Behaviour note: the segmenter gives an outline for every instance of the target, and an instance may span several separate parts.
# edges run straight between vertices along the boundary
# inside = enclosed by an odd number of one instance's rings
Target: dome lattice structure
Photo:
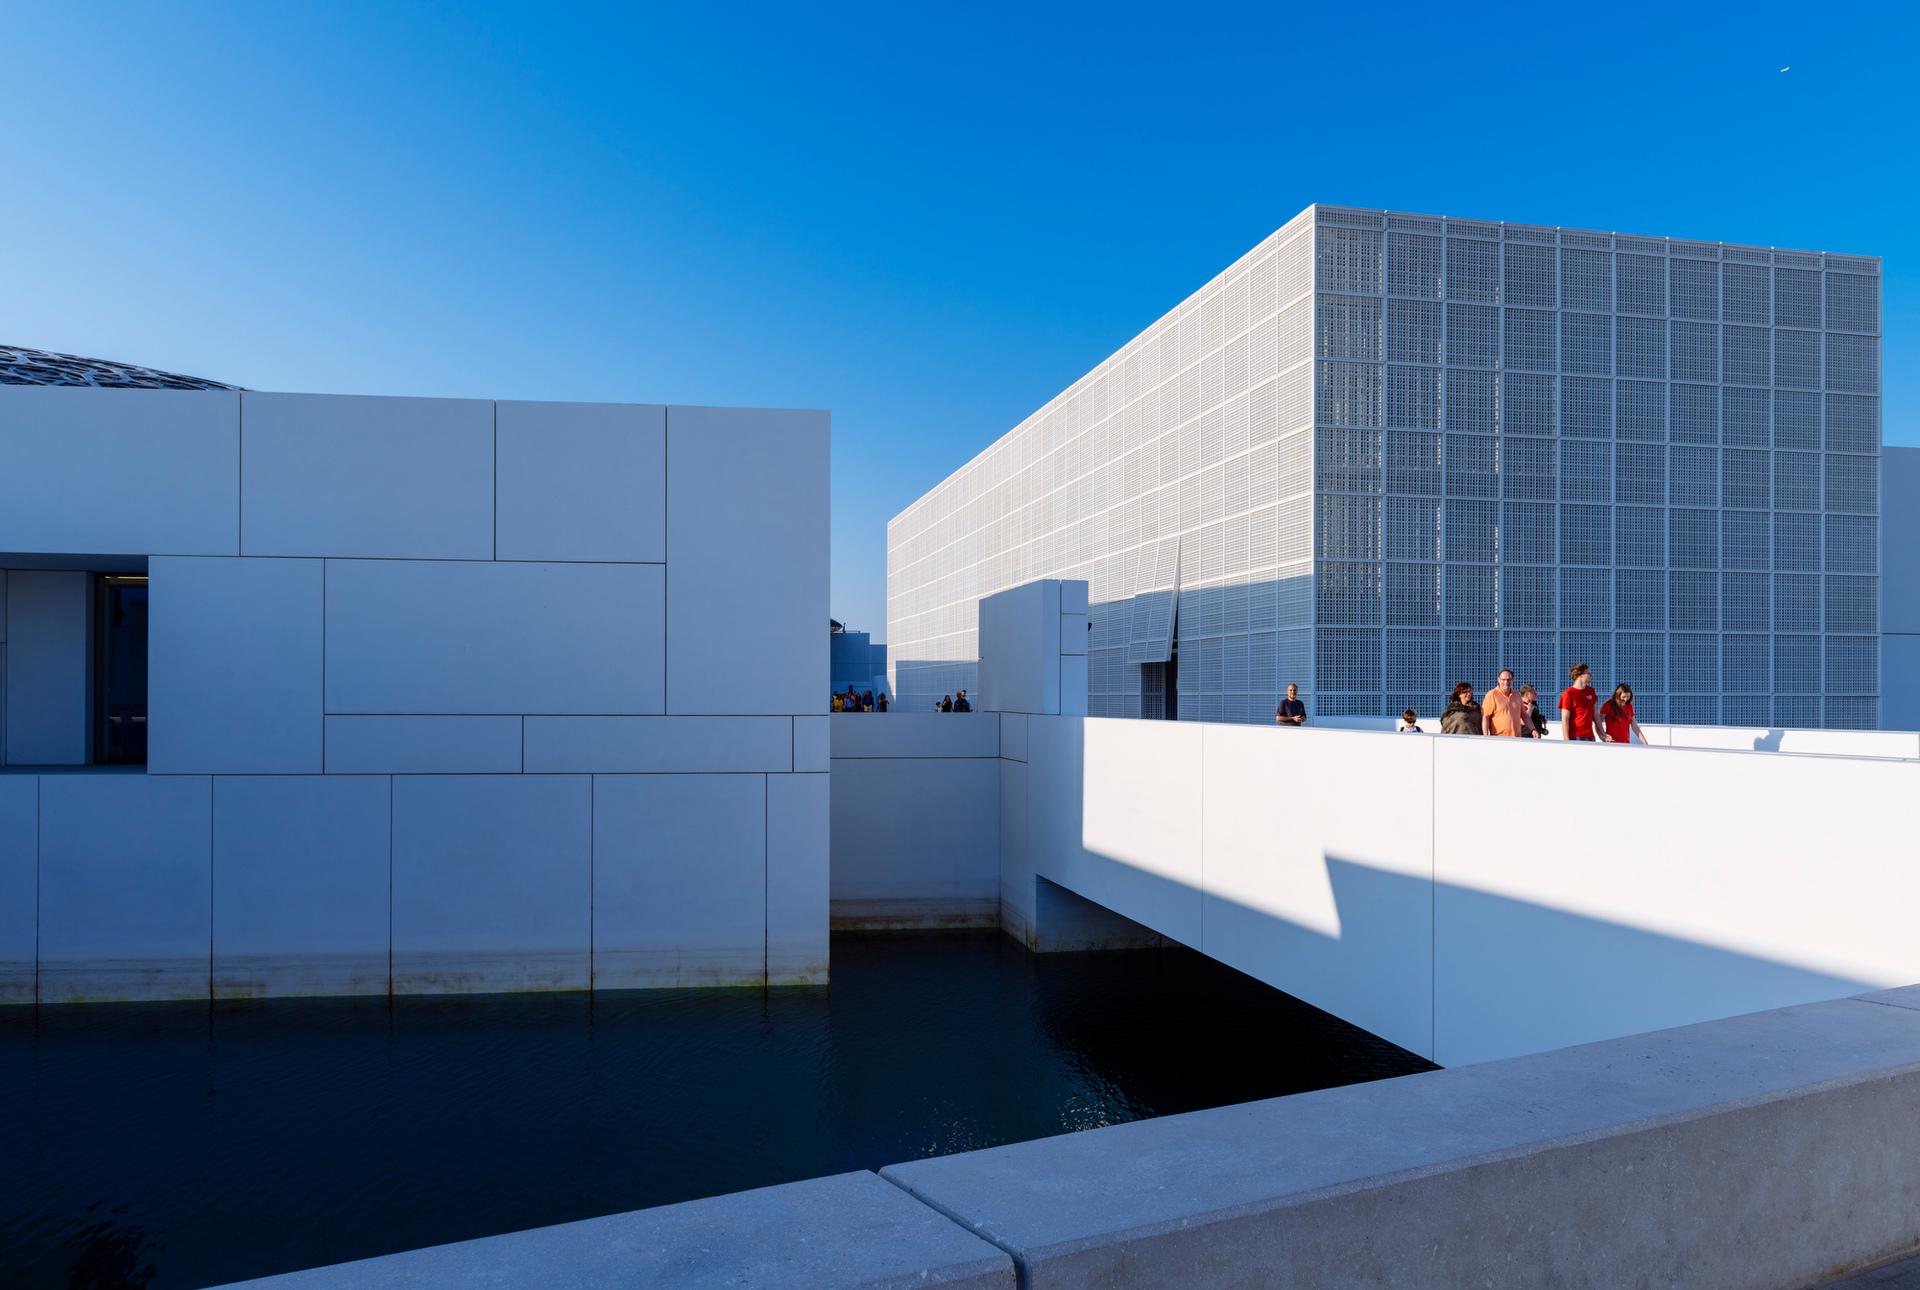
[[[243,388],[219,382],[130,364],[15,346],[0,345],[0,385],[21,385],[172,390],[231,390]]]

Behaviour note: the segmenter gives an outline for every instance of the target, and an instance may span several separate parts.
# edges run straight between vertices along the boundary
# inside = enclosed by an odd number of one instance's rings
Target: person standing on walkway
[[[1559,704],[1563,739],[1571,741],[1595,741],[1594,721],[1597,696],[1591,684],[1591,671],[1587,663],[1577,663],[1570,668],[1571,683],[1561,694]]]
[[[1307,717],[1305,705],[1298,697],[1298,688],[1296,683],[1289,683],[1286,688],[1286,697],[1276,706],[1275,719],[1276,725],[1298,727],[1305,725]]]
[[[950,713],[954,711],[953,699],[951,695],[945,695],[936,705],[936,711],[943,713]]]
[[[1400,725],[1395,729],[1400,733],[1423,733],[1419,724],[1416,710],[1410,708],[1403,711]]]
[[[1441,734],[1481,735],[1483,731],[1484,721],[1481,705],[1475,701],[1473,686],[1463,680],[1454,687],[1451,699],[1442,714],[1440,722]]]
[[[1638,735],[1638,742],[1645,746],[1648,742],[1634,717],[1632,686],[1622,683],[1617,685],[1611,697],[1599,710],[1606,742],[1631,744]]]
[[[970,713],[973,709],[967,697],[966,689],[960,689],[956,696],[951,710],[957,713]]]
[[[1514,688],[1514,675],[1511,669],[1503,668],[1498,674],[1496,687],[1489,691],[1483,703],[1483,734],[1510,737],[1524,737],[1526,733],[1524,705],[1520,695]]]
[[[878,712],[883,714],[889,711],[890,705],[890,701],[886,693],[883,690],[878,696],[876,700],[876,707]]]
[[[1524,727],[1522,733],[1524,737],[1545,739],[1548,735],[1549,726],[1539,707],[1537,688],[1528,682],[1519,689],[1524,711]]]

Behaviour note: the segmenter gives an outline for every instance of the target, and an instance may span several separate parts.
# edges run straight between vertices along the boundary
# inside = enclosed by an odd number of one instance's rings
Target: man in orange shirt
[[[1514,687],[1514,675],[1511,669],[1502,668],[1498,674],[1497,685],[1486,694],[1482,707],[1483,734],[1516,737],[1526,735],[1524,703]]]

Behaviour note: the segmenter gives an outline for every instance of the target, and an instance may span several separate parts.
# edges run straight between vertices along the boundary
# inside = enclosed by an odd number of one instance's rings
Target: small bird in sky
[[[1789,64],[1789,66],[1784,66],[1779,69],[1780,73],[1785,73],[1790,72],[1791,68]]]

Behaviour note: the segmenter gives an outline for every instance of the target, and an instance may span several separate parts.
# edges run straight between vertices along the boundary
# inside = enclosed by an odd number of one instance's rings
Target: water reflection
[[[696,991],[175,1005],[99,1005],[0,1013],[0,1286],[196,1286],[842,1171],[1425,1068],[1423,1061],[1185,950],[1031,957],[998,933],[836,938],[831,990]]]

